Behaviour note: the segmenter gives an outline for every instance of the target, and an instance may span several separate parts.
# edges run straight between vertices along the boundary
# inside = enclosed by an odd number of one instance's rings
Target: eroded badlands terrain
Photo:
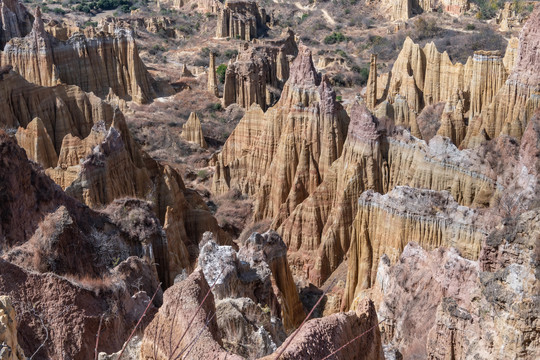
[[[453,0],[415,1],[406,0],[297,1],[280,0],[50,1],[0,0],[0,360],[46,359],[316,359],[540,359],[540,4],[534,1]]]

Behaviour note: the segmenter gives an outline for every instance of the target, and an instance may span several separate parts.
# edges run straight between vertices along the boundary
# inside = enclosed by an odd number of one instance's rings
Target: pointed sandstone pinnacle
[[[40,164],[45,168],[56,167],[58,159],[53,143],[42,120],[38,117],[35,117],[28,125],[25,129],[20,126],[16,134],[16,138],[19,145],[26,151],[28,158]]]
[[[217,83],[217,79],[215,61],[215,54],[212,52],[210,52],[210,59],[208,75],[208,91],[213,94],[217,97],[219,97],[219,95]]]
[[[183,64],[180,76],[183,77],[194,77],[193,73],[187,68],[186,64]]]
[[[202,131],[201,123],[196,113],[192,112],[187,122],[183,126],[183,130],[181,135],[184,139],[188,141],[196,144],[203,148],[209,148],[204,138]]]
[[[372,111],[374,110],[376,105],[377,99],[377,54],[371,54],[370,61],[370,69],[366,93],[366,104],[368,108]]]
[[[42,14],[39,6],[38,6],[35,11],[35,18],[33,26],[33,30],[35,34],[43,34],[45,33],[44,22],[43,24]]]

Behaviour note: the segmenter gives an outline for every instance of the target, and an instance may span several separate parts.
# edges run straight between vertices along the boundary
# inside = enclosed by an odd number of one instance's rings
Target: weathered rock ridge
[[[445,12],[452,15],[463,15],[469,8],[469,0],[380,0],[383,10],[386,10],[386,13],[390,15],[391,20],[407,20],[416,14],[419,14],[425,12],[432,12],[440,9]]]
[[[250,0],[226,0],[218,11],[218,17],[216,33],[216,37],[221,38],[225,37],[236,38],[249,41],[262,35],[267,29],[268,17],[264,8],[259,7],[256,1]]]
[[[510,41],[504,58],[497,52],[478,51],[464,64],[452,63],[447,53],[439,53],[433,43],[428,43],[423,49],[407,38],[390,74],[381,74],[377,80],[377,107],[374,112],[379,116],[387,116],[394,119],[396,125],[402,125],[410,128],[413,135],[421,139],[422,135],[417,119],[423,109],[428,106],[441,102],[446,102],[445,114],[440,120],[439,133],[452,139],[455,144],[461,148],[474,147],[487,139],[493,139],[502,134],[520,139],[530,118],[539,105],[539,92],[540,80],[533,70],[538,67],[538,55],[535,49],[540,40],[540,35],[537,29],[540,18],[540,10],[538,5],[523,28],[519,40],[519,49],[514,39]],[[368,104],[374,102],[370,97]]]
[[[95,96],[84,92],[78,87],[61,85],[50,88],[30,84],[13,72],[7,72],[0,78],[0,108],[4,115],[2,125],[9,127],[20,127],[17,136],[21,144],[34,160],[43,160],[47,174],[70,195],[92,207],[104,206],[119,198],[132,197],[150,200],[154,211],[167,233],[169,254],[170,283],[184,269],[191,269],[198,253],[198,244],[204,231],[212,231],[220,243],[228,243],[228,237],[221,229],[198,194],[186,188],[179,174],[168,166],[163,166],[146,155],[132,139],[122,113]],[[39,125],[39,121],[31,122],[36,117],[40,117],[44,128],[37,132],[42,138],[30,137],[33,127]],[[56,164],[51,163],[55,155],[59,158]],[[51,148],[48,143],[54,144],[54,153]]]
[[[349,254],[346,292],[343,299],[342,308],[347,309],[351,307],[354,299],[362,290],[370,288],[375,284],[379,260],[383,254],[393,263],[398,259],[405,246],[411,241],[416,241],[424,248],[431,250],[440,247],[453,247],[459,250],[465,257],[473,260],[478,258],[482,241],[487,235],[483,230],[477,214],[472,209],[458,205],[447,192],[440,192],[429,190],[422,190],[406,187],[397,187],[383,196],[370,190],[362,194],[359,199],[358,213],[353,223],[352,238]]]
[[[316,71],[313,64],[310,50],[301,46],[299,54],[292,64],[289,79],[285,85],[280,99],[276,105],[263,114],[259,106],[252,106],[229,138],[218,157],[217,169],[212,187],[218,194],[230,188],[238,188],[244,193],[255,195],[258,200],[255,211],[255,219],[272,218],[280,214],[283,219],[318,186],[327,173],[332,163],[340,156],[345,138],[349,119],[345,111],[335,98],[335,93],[331,88],[327,79],[321,77]]]
[[[228,64],[224,83],[223,104],[225,108],[234,102],[245,108],[249,108],[253,104],[257,104],[264,110],[275,103],[280,96],[281,91],[289,76],[290,69],[289,58],[297,56],[298,49],[291,30],[281,39],[272,41],[256,42],[247,46],[240,53],[235,61]]]
[[[13,38],[26,36],[32,29],[33,17],[27,10],[24,5],[17,0],[2,0],[0,3],[0,52],[9,40]]]
[[[381,258],[375,288],[381,298],[378,315],[387,319],[383,326],[383,342],[399,350],[405,358],[419,356],[436,359],[445,359],[450,353],[456,358],[474,358],[483,359],[502,358],[531,359],[538,357],[540,341],[538,334],[538,320],[534,314],[540,303],[539,291],[537,251],[539,231],[538,224],[539,211],[535,210],[525,213],[514,219],[508,219],[484,239],[479,261],[466,260],[454,249],[439,249],[428,252],[416,244],[407,244],[399,261],[391,263],[387,257]]]
[[[148,102],[155,97],[156,93],[155,85],[146,68],[139,57],[137,47],[130,31],[125,29],[118,29],[113,36],[99,34],[94,38],[88,38],[78,32],[66,42],[58,40],[45,31],[44,24],[38,7],[32,31],[25,38],[13,38],[6,45],[0,57],[0,65],[10,65],[28,81],[44,86],[53,86],[61,83],[80,86],[84,91],[91,92],[105,99],[111,90],[117,96],[123,99],[143,103]]]

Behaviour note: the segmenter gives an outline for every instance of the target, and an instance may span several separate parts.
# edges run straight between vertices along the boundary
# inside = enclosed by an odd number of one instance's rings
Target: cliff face
[[[463,15],[469,8],[469,0],[380,0],[384,9],[388,9],[388,13],[392,20],[407,20],[415,14],[419,14],[425,12],[430,12],[435,11],[440,8],[445,12],[452,15]]]
[[[150,101],[155,95],[151,77],[139,57],[137,47],[131,33],[124,29],[117,30],[114,36],[99,35],[90,39],[81,34],[75,35],[65,42],[61,42],[45,31],[41,15],[38,8],[32,31],[25,38],[14,38],[6,44],[0,60],[0,65],[10,65],[28,81],[44,86],[52,86],[62,83],[80,86],[84,91],[92,92],[101,97],[107,97],[111,88],[113,93],[123,99],[143,103]]]
[[[128,333],[142,313],[140,301],[149,301],[149,296],[141,294],[155,292],[160,281],[165,281],[168,270],[167,255],[167,240],[157,218],[152,214],[150,205],[140,200],[126,200],[116,203],[102,212],[94,211],[68,196],[37,167],[27,159],[24,151],[4,133],[0,133],[0,211],[1,215],[0,234],[0,292],[10,297],[17,316],[18,329],[12,321],[0,330],[0,343],[5,341],[12,350],[12,360],[21,355],[16,346],[18,332],[18,342],[25,353],[34,354],[37,344],[45,344],[36,355],[43,358],[58,358],[63,354],[74,359],[86,359],[95,346],[95,335],[101,315],[110,326],[102,330],[101,349],[108,352],[117,351],[126,339]],[[13,315],[7,303],[0,302],[1,321]],[[139,289],[125,286],[124,281],[132,283],[138,278]],[[158,291],[154,304],[159,305],[161,297]],[[70,328],[70,336],[66,336],[65,330]],[[136,292],[140,292],[139,297],[132,297]],[[71,281],[61,276],[70,276]]]
[[[383,196],[368,190],[359,197],[359,209],[353,225],[346,290],[341,307],[345,309],[352,307],[354,298],[363,290],[373,286],[377,277],[377,266],[384,253],[392,264],[398,259],[405,246],[411,241],[417,241],[423,248],[453,247],[457,249],[466,257],[472,259],[478,259],[481,243],[486,235],[477,223],[477,215],[474,210],[458,205],[447,192],[440,192],[403,187],[397,187]]]
[[[445,105],[438,133],[451,139],[435,136],[427,143],[414,137],[407,131],[392,131],[391,136],[385,135],[385,124],[379,124],[365,107],[355,104],[350,108],[350,115],[337,120],[321,112],[318,136],[310,134],[313,119],[301,128],[306,104],[300,107],[302,101],[316,108],[319,102],[328,104],[326,108],[340,109],[329,96],[325,101],[324,95],[333,93],[323,80],[319,86],[319,98],[297,91],[309,87],[315,88],[319,80],[302,50],[293,64],[290,77],[279,102],[264,114],[258,106],[252,107],[238,125],[218,156],[213,188],[218,193],[237,188],[257,199],[254,220],[271,219],[290,250],[289,257],[295,275],[306,277],[315,284],[322,284],[341,263],[351,244],[351,225],[357,213],[357,198],[368,188],[384,194],[398,185],[440,191],[447,190],[459,204],[474,207],[488,207],[497,201],[507,184],[497,175],[497,163],[483,161],[480,152],[459,151],[452,141],[459,143],[466,137],[466,123],[463,115],[465,100],[457,94]],[[405,105],[403,120],[410,114],[406,99],[398,94],[404,89],[397,68],[407,72],[412,66],[420,69],[405,77],[417,107],[428,99],[440,100],[441,93],[450,96],[450,91],[437,88],[435,79],[451,78],[452,71],[430,72],[430,76],[420,76],[415,80],[414,74],[425,74],[426,63],[424,59],[426,48],[436,58],[440,58],[434,47],[429,45],[423,50],[409,41],[392,70],[397,72],[388,82],[388,94],[394,94],[395,105]],[[333,121],[338,126],[349,122],[347,135],[343,142],[343,132],[326,130]],[[321,153],[325,148],[332,150],[331,161]],[[416,132],[421,132],[413,116],[410,122]],[[422,84],[423,95],[430,93],[429,97],[421,96],[416,83]],[[465,75],[464,67],[457,65],[457,74]],[[474,74],[471,61],[470,74]],[[487,101],[479,97],[478,102]]]
[[[228,236],[222,231],[202,200],[196,193],[186,189],[180,175],[168,166],[163,166],[147,156],[132,139],[122,113],[95,96],[84,92],[78,87],[61,85],[50,88],[30,84],[13,72],[3,73],[0,85],[0,108],[5,115],[2,119],[3,125],[10,127],[20,127],[17,137],[20,144],[33,159],[40,161],[49,176],[72,196],[92,207],[104,206],[119,198],[126,197],[135,197],[149,200],[157,217],[166,230],[168,241],[170,269],[170,282],[184,269],[190,269],[198,253],[198,243],[205,231],[213,231],[220,242],[228,242]],[[31,122],[36,117],[40,117],[43,127],[37,121]],[[55,155],[59,160],[54,162]]]
[[[13,38],[26,36],[31,31],[34,18],[27,10],[22,3],[17,0],[2,0],[0,3],[0,50],[3,50],[8,41]]]
[[[520,138],[528,121],[539,105],[539,94],[540,78],[530,70],[538,67],[538,53],[534,50],[540,40],[538,29],[540,11],[537,6],[521,33],[518,46],[515,39],[510,41],[504,58],[497,52],[478,51],[464,64],[457,63],[453,64],[446,53],[439,53],[432,42],[428,44],[422,49],[407,38],[390,74],[381,74],[377,80],[377,101],[379,105],[375,112],[393,117],[396,124],[410,128],[412,135],[421,138],[422,135],[418,128],[417,117],[425,107],[441,102],[447,103],[448,107],[447,113],[454,113],[441,119],[441,134],[450,137],[460,148],[471,148],[479,145],[483,140],[495,138],[502,134]],[[371,89],[369,103],[373,103]],[[392,112],[387,110],[388,104],[392,106]]]
[[[40,118],[36,118],[28,124],[26,129],[20,127],[16,134],[16,138],[19,145],[26,150],[28,158],[42,165],[46,168],[55,167],[58,161],[58,157],[55,150],[54,145],[41,119]]]
[[[384,324],[384,342],[400,351],[405,359],[413,355],[443,360],[449,353],[458,358],[472,358],[485,359],[511,357],[519,359],[529,359],[537,357],[539,353],[538,322],[533,313],[539,302],[538,294],[539,280],[534,274],[538,272],[538,264],[535,260],[539,233],[538,224],[538,210],[525,213],[516,219],[508,220],[484,239],[479,261],[464,260],[455,249],[439,249],[427,252],[415,244],[407,244],[399,261],[391,264],[388,258],[383,257],[379,265],[376,286],[381,295],[380,316],[389,320]],[[425,318],[434,319],[426,323]]]
[[[479,115],[471,118],[468,133],[464,142],[466,146],[472,147],[478,143],[479,136],[485,132],[490,139],[503,134],[521,138],[526,126],[536,109],[540,108],[540,78],[535,69],[540,65],[540,55],[537,50],[540,45],[540,6],[537,5],[521,32],[519,39],[519,47],[513,69],[504,85],[497,91],[492,99]]]
[[[341,262],[349,247],[350,239],[349,228],[356,213],[358,196],[365,190],[370,189],[381,192],[385,190],[383,173],[385,166],[381,149],[382,135],[378,128],[378,122],[363,105],[354,104],[350,112],[351,114],[347,137],[343,146],[342,154],[331,166],[326,177],[313,193],[293,210],[287,218],[278,217],[275,223],[283,221],[279,230],[289,248],[289,257],[296,268],[302,270],[314,283],[322,283]]]
[[[255,1],[247,0],[227,0],[221,7],[218,12],[218,21],[216,31],[216,37],[221,38],[228,37],[233,38],[237,38],[248,41],[258,37],[266,31],[267,18],[266,11],[258,6]]]
[[[341,154],[349,120],[347,114],[335,99],[335,94],[326,79],[321,79],[314,67],[308,48],[301,48],[299,55],[292,64],[289,80],[285,85],[280,99],[276,105],[265,113],[263,117],[254,117],[250,114],[243,118],[237,128],[231,135],[218,158],[218,168],[214,180],[214,190],[236,187],[258,199],[255,214],[255,219],[270,218],[282,213],[284,218],[313,191],[326,175],[330,166]],[[251,131],[250,123],[258,123],[255,127],[262,130],[257,138],[246,138],[245,135]]]
[[[248,108],[256,102],[264,111],[269,106],[273,105],[289,76],[289,57],[297,56],[298,50],[293,34],[290,30],[282,40],[258,42],[242,50],[235,61],[228,64],[225,78],[223,100],[224,108],[235,102],[244,108]]]

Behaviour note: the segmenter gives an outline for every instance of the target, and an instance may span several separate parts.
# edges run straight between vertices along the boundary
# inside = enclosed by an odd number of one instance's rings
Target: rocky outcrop
[[[5,135],[1,135],[1,158],[3,163],[0,186],[3,194],[1,211],[3,215],[0,237],[0,247],[6,260],[34,271],[95,278],[106,276],[111,268],[131,256],[136,256],[146,259],[151,269],[156,260],[160,261],[158,272],[165,286],[168,273],[167,240],[162,232],[158,219],[152,214],[150,205],[140,201],[122,202],[123,210],[131,209],[139,215],[124,218],[116,214],[112,221],[108,216],[95,212],[69,197],[41,171],[32,166],[22,149]],[[73,247],[76,247],[80,257],[73,257]],[[144,222],[135,225],[133,219]],[[155,268],[149,273],[157,275]]]
[[[207,87],[209,92],[217,97],[219,97],[219,92],[217,84],[216,66],[215,63],[215,55],[212,51],[211,53],[210,51],[209,58],[208,83]]]
[[[156,94],[153,81],[138,55],[137,47],[130,31],[123,29],[116,31],[114,36],[99,35],[94,38],[88,38],[81,34],[76,34],[66,42],[59,41],[45,31],[41,15],[38,8],[32,31],[26,38],[15,38],[9,41],[1,55],[0,64],[5,65],[12,65],[15,71],[31,82],[44,86],[52,86],[62,83],[80,86],[84,91],[91,92],[103,98],[107,96],[110,88],[118,96],[123,99],[143,103],[150,101]]]
[[[415,244],[407,245],[399,261],[391,264],[387,257],[380,261],[376,287],[382,296],[378,315],[387,319],[383,327],[383,341],[401,352],[406,359],[414,355],[443,360],[450,353],[457,358],[472,358],[485,359],[505,357],[524,359],[536,358],[539,354],[538,323],[534,312],[540,301],[538,295],[539,281],[535,275],[538,271],[538,264],[535,260],[539,233],[538,224],[539,212],[535,210],[523,214],[516,219],[508,219],[486,238],[478,261],[465,260],[455,249],[440,249],[427,252]],[[427,323],[427,317],[434,320]]]
[[[536,6],[528,21],[523,28],[519,40],[519,47],[516,61],[512,71],[504,84],[494,95],[491,102],[482,108],[482,112],[477,116],[471,117],[466,138],[463,145],[469,147],[477,146],[484,132],[490,140],[503,134],[520,139],[526,126],[536,109],[540,107],[540,78],[534,70],[540,63],[540,56],[536,50],[540,43],[540,6]]]
[[[349,121],[347,114],[335,98],[335,94],[328,82],[317,73],[312,62],[311,53],[307,48],[301,46],[299,54],[292,64],[289,80],[285,85],[280,100],[260,118],[254,117],[250,110],[231,135],[218,158],[217,167],[222,169],[217,171],[214,180],[214,189],[236,188],[257,198],[255,219],[272,218],[280,214],[280,218],[286,218],[297,205],[310,195],[326,176],[331,165],[341,155]],[[251,122],[257,122],[256,128],[262,129],[258,137],[243,137],[251,132]]]
[[[167,278],[167,240],[149,205],[137,200],[122,201],[116,206],[126,209],[126,215],[113,210],[114,216],[94,211],[68,196],[33,163],[28,160],[24,152],[8,135],[0,133],[0,194],[1,225],[0,230],[0,293],[10,297],[17,316],[17,329],[11,320],[0,332],[0,340],[11,347],[12,355],[16,356],[17,350],[9,333],[17,335],[19,344],[25,353],[44,358],[57,358],[63,354],[74,359],[86,359],[96,346],[95,337],[101,316],[108,325],[102,329],[100,348],[109,352],[118,351],[150,300],[147,294],[156,292],[155,305],[160,304],[159,282]],[[70,328],[70,336],[66,336],[65,330]],[[0,313],[7,308],[0,304]],[[6,317],[13,317],[9,308]],[[58,275],[70,276],[71,281]],[[132,268],[140,271],[135,274]]]
[[[4,49],[4,47],[9,40],[13,38],[26,36],[32,29],[33,17],[27,10],[24,5],[17,0],[2,0],[0,3],[0,51]]]
[[[222,348],[216,318],[214,297],[210,291],[210,287],[206,281],[201,270],[196,270],[185,280],[174,285],[164,293],[164,301],[157,314],[144,332],[140,358],[157,360],[182,355],[186,359],[198,359],[202,358],[221,359],[230,359],[241,360],[239,356],[229,353]]]
[[[101,291],[99,285],[83,285],[50,273],[42,274],[26,271],[0,258],[0,292],[10,297],[17,315],[19,345],[26,354],[34,354],[40,358],[60,358],[64,356],[79,360],[88,359],[88,354],[93,354],[96,344],[96,338],[101,316],[106,326],[102,326],[100,334],[99,351],[112,352],[119,351],[151,299],[143,292],[131,297],[126,285],[118,283],[110,288],[103,286]],[[154,306],[150,304],[149,315],[154,312]],[[98,279],[97,284],[103,281]]]
[[[2,121],[4,126],[26,128],[33,118],[39,117],[42,121],[47,134],[51,134],[55,150],[58,155],[58,163],[52,167],[47,163],[41,163],[49,176],[72,196],[92,207],[102,207],[121,197],[134,197],[149,200],[156,215],[165,228],[168,239],[170,274],[169,283],[184,269],[190,269],[198,254],[198,243],[205,231],[212,231],[220,243],[226,243],[229,238],[221,229],[198,194],[185,188],[183,181],[178,173],[168,166],[163,166],[147,156],[132,139],[122,113],[95,96],[85,93],[78,87],[61,85],[51,88],[42,87],[28,83],[13,72],[2,74],[0,81],[0,100],[0,108],[4,115]],[[25,143],[21,140],[30,154],[34,141],[30,140]],[[45,154],[38,152],[35,159],[49,159]],[[30,134],[28,130],[23,130],[26,135]],[[21,128],[19,138],[23,137]],[[43,147],[34,147],[37,151]]]
[[[400,20],[407,20],[416,14],[419,14],[425,12],[432,12],[439,9],[449,14],[457,16],[462,15],[469,9],[469,0],[381,0],[383,8],[390,14],[390,18],[395,21]]]
[[[381,360],[385,358],[383,352],[376,311],[373,302],[367,299],[358,306],[356,310],[345,313],[334,314],[323,318],[309,320],[298,332],[289,344],[288,341],[277,350],[275,354],[281,354],[280,359],[312,359],[325,358],[331,354],[335,353],[335,358],[344,359]],[[274,359],[274,356],[267,356],[264,360]]]
[[[466,122],[462,115],[463,102],[457,94],[446,107],[438,131],[452,140],[436,136],[427,143],[412,136],[408,131],[393,131],[391,121],[381,124],[361,105],[352,105],[349,116],[335,119],[337,126],[350,122],[346,140],[340,146],[343,132],[336,131],[308,141],[309,132],[299,127],[298,120],[306,107],[285,107],[288,102],[299,104],[298,100],[291,101],[288,97],[301,87],[293,82],[300,78],[303,84],[317,83],[317,78],[310,75],[307,59],[300,54],[294,63],[290,79],[279,102],[263,114],[259,107],[252,107],[240,122],[219,154],[213,186],[218,193],[237,188],[257,199],[254,219],[271,219],[288,246],[292,271],[297,276],[306,277],[315,284],[322,284],[339,265],[349,249],[351,225],[356,214],[358,197],[366,190],[370,189],[382,193],[401,185],[449,192],[461,206],[485,207],[495,203],[505,187],[496,174],[497,163],[484,163],[481,154],[460,152],[452,141],[459,142],[465,138]],[[320,143],[320,149],[338,149],[339,156],[330,165],[323,169],[320,158],[312,154]],[[411,45],[405,60],[396,62],[395,69],[410,67],[409,57],[422,59],[423,52],[419,47]],[[412,75],[407,79],[415,92],[416,81]],[[400,81],[393,79],[390,88],[400,88]],[[407,106],[407,101],[397,94],[396,104],[402,100]],[[320,127],[324,129],[325,116],[323,112]],[[287,121],[285,131],[281,125],[285,116]],[[393,136],[384,136],[386,126]],[[333,145],[323,145],[326,139],[333,141]],[[421,133],[417,125],[414,130]],[[308,95],[300,101],[309,99]],[[333,108],[340,109],[336,103]]]
[[[417,241],[423,248],[432,249],[442,246],[456,248],[468,259],[478,259],[481,242],[486,236],[474,210],[458,205],[447,192],[440,192],[402,187],[397,187],[385,195],[367,191],[360,196],[358,212],[353,224],[352,238],[349,256],[346,292],[343,299],[342,308],[347,309],[351,307],[355,298],[363,290],[373,286],[377,278],[377,268],[380,258],[384,253],[391,262],[396,262],[407,243]]]
[[[247,109],[253,104],[258,104],[264,111],[269,106],[273,105],[280,96],[281,91],[289,76],[290,67],[289,58],[297,56],[298,50],[292,31],[288,31],[284,38],[277,40],[270,40],[249,45],[241,51],[235,62],[228,63],[224,84],[223,103],[225,108],[234,102]]]
[[[450,103],[449,108],[454,114],[445,118],[445,127],[441,132],[446,136],[450,135],[457,146],[471,148],[476,146],[486,139],[492,139],[502,134],[520,138],[528,121],[539,104],[538,88],[540,81],[536,75],[531,73],[531,69],[537,67],[538,60],[534,49],[540,38],[536,29],[540,12],[537,7],[524,27],[520,36],[519,49],[515,40],[510,40],[504,59],[496,52],[477,51],[465,64],[453,64],[446,53],[439,53],[432,42],[422,49],[408,38],[405,42],[403,49],[398,57],[390,74],[378,76],[377,100],[380,104],[375,112],[387,115],[392,115],[396,124],[408,127],[414,136],[421,137],[421,133],[418,129],[417,116],[425,107],[441,102]],[[392,112],[386,111],[388,104],[392,104]],[[466,131],[465,138],[462,134],[464,126]]]
[[[34,118],[39,118],[43,125],[54,146],[55,151],[59,154],[65,137],[69,134],[83,139],[89,135],[94,124],[102,122],[109,127],[114,113],[112,108],[92,94],[86,93],[76,86],[61,85],[50,88],[37,86],[26,81],[13,71],[0,75],[0,110],[3,115],[1,121],[3,127],[16,129],[20,127],[26,130]],[[22,141],[24,136],[21,128],[20,136]],[[38,121],[35,121],[31,128],[38,125]],[[30,152],[30,147],[23,146]],[[41,166],[48,167],[46,163]],[[27,129],[25,134],[30,134]]]
[[[221,38],[227,37],[240,39],[249,41],[262,35],[267,29],[267,18],[266,11],[262,8],[258,6],[257,2],[250,0],[227,0],[218,12],[218,17],[216,33],[216,37]]]
[[[239,298],[248,298],[263,307],[269,309],[271,315],[281,319],[286,330],[290,331],[300,324],[304,317],[303,309],[287,260],[287,248],[277,233],[270,231],[262,235],[254,232],[237,253],[229,246],[219,246],[212,241],[203,246],[199,259],[199,264],[203,271],[208,282],[216,284],[213,290],[214,296],[218,301]],[[271,340],[279,345],[283,339],[274,336]],[[272,283],[278,288],[276,294],[272,290]]]
[[[209,148],[204,138],[202,131],[201,123],[196,113],[192,112],[189,117],[187,121],[183,126],[181,135],[186,141],[194,143],[198,145],[203,148]]]
[[[58,157],[53,143],[47,131],[43,122],[40,118],[36,118],[27,125],[26,129],[21,127],[20,126],[16,134],[17,143],[26,151],[28,158],[42,165],[44,168],[55,167],[58,162]]]
[[[520,3],[516,3],[510,2],[504,3],[503,9],[498,12],[496,19],[496,23],[500,26],[499,30],[502,32],[505,32],[513,30],[518,29],[526,22],[527,18],[527,13],[523,10],[529,6],[534,6],[536,5],[534,1],[524,1]]]
[[[7,296],[0,296],[0,355],[3,360],[22,360],[26,358],[22,350],[19,346],[17,336],[17,323],[16,314],[12,304],[11,299]]]
[[[374,110],[377,103],[377,55],[371,53],[370,60],[370,70],[367,84],[366,93],[366,105],[370,110]]]
[[[312,194],[294,209],[289,217],[284,220],[279,230],[288,246],[290,259],[294,267],[316,284],[322,283],[341,262],[349,247],[350,239],[350,227],[357,210],[357,199],[364,190],[371,189],[381,192],[385,191],[383,172],[386,172],[382,152],[382,133],[378,129],[378,123],[364,105],[354,104],[350,112],[351,116],[342,154],[332,165],[327,176]]]

